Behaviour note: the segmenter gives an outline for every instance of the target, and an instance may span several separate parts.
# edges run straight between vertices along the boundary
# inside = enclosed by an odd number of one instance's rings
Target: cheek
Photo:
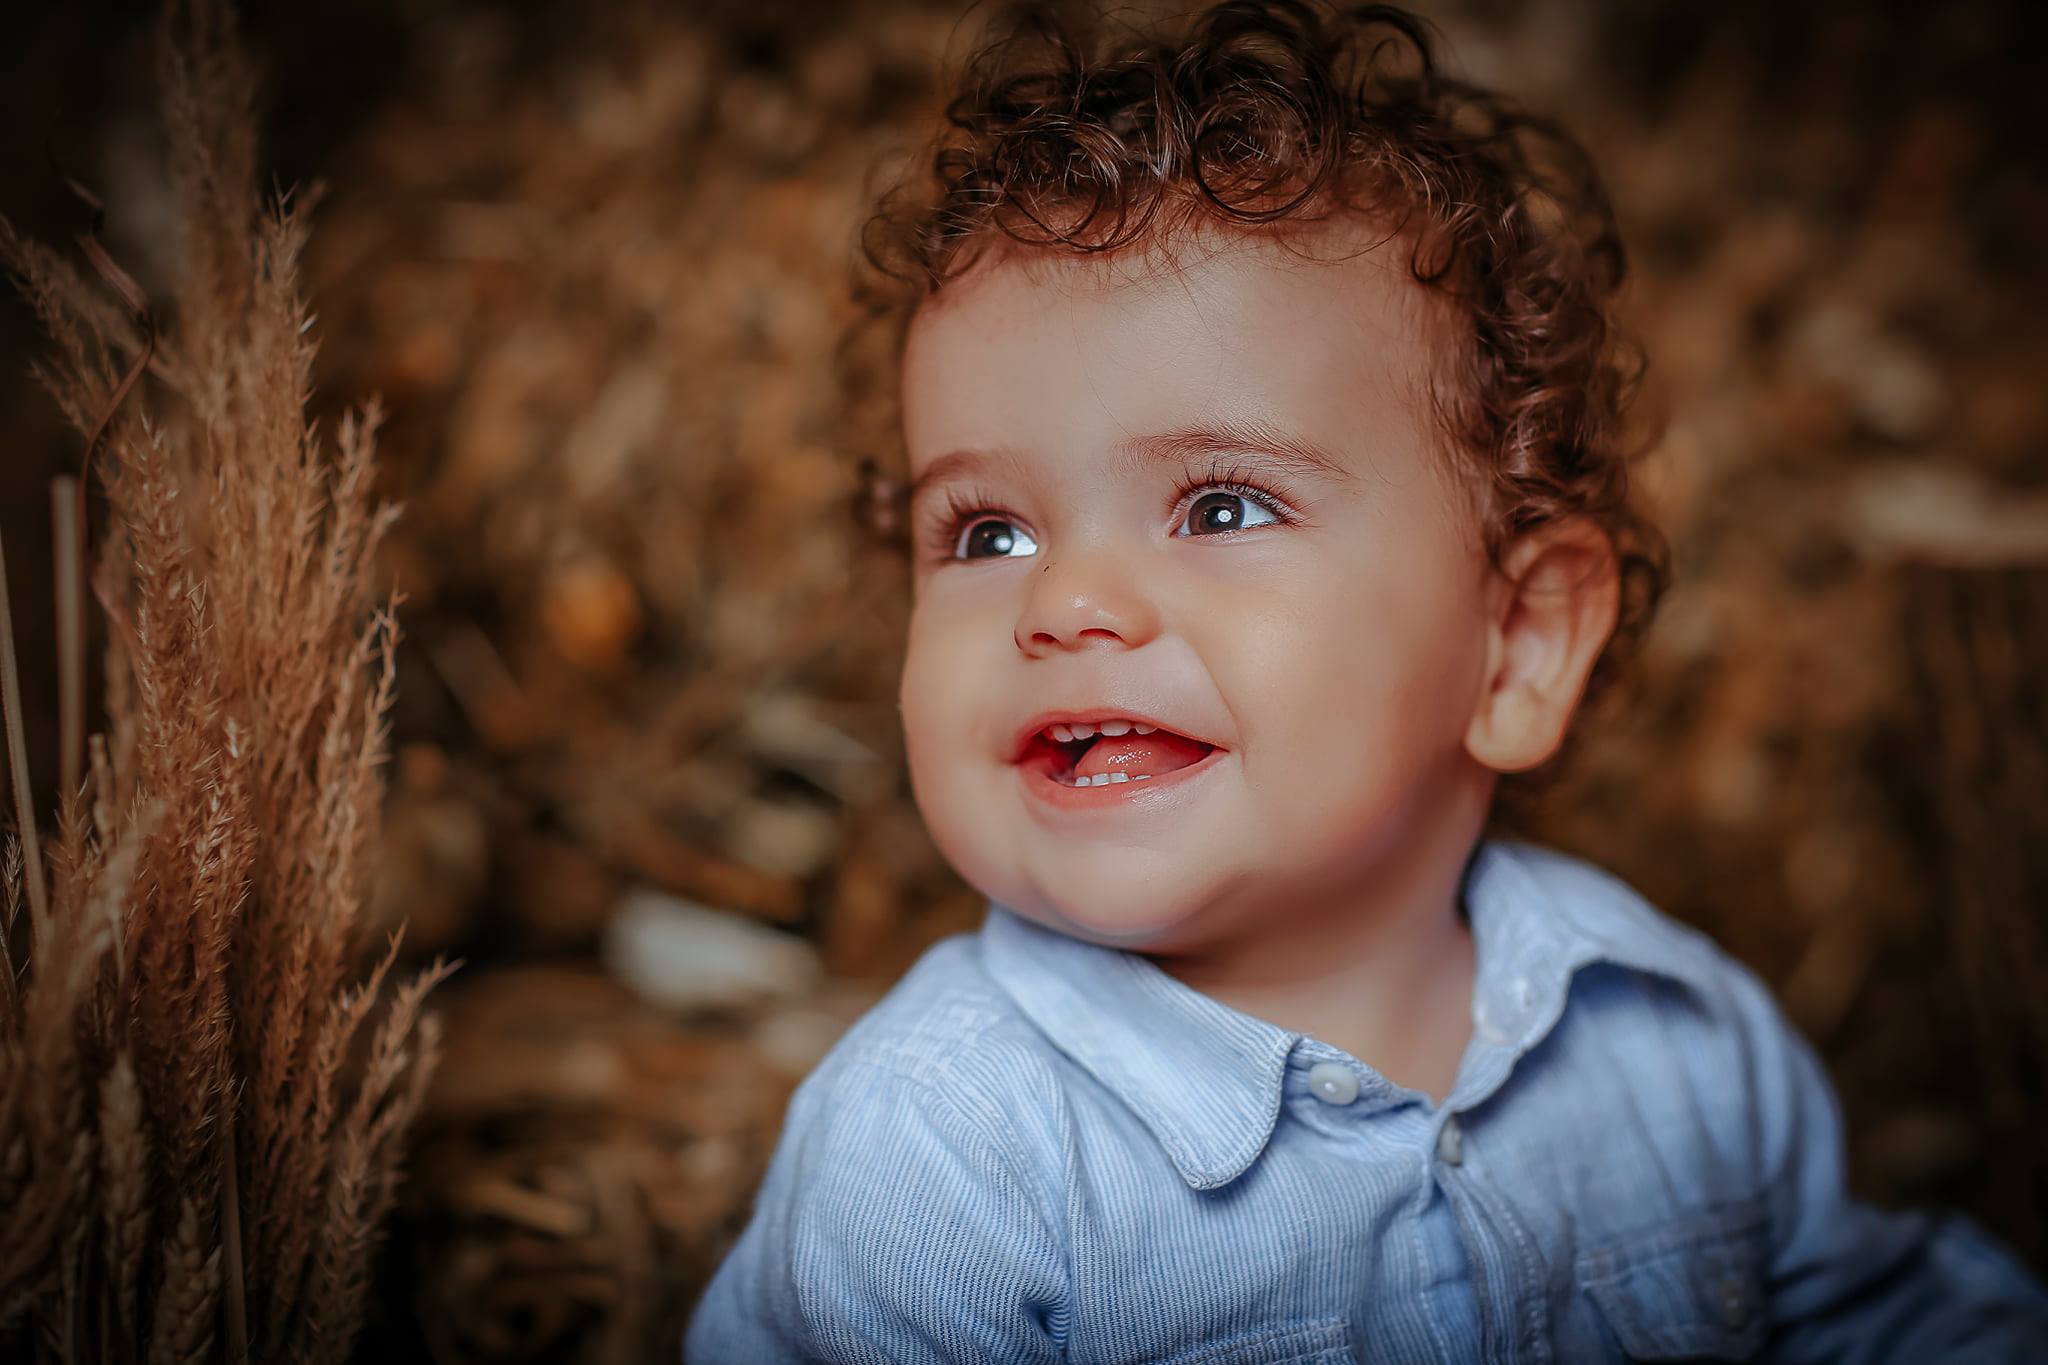
[[[974,631],[922,606],[912,616],[898,694],[913,798],[927,832],[950,868],[983,894],[1011,900],[1023,892],[1012,880],[1016,857],[1011,816],[1002,795],[1001,777],[987,709],[988,699],[999,696],[989,650],[974,647]]]
[[[913,612],[907,636],[898,700],[914,793],[934,830],[946,824],[950,814],[975,805],[968,798],[984,792],[1001,758],[990,700],[1006,694],[996,671],[1002,660],[986,643],[987,623],[965,619],[961,603],[921,602]]]
[[[959,743],[948,736],[957,729],[960,720],[952,711],[959,690],[955,673],[957,662],[949,657],[948,645],[954,637],[922,607],[913,613],[908,635],[899,691],[899,698],[906,748],[915,781],[928,781],[936,758]]]
[[[1443,756],[1457,752],[1470,711],[1469,680],[1475,669],[1472,650],[1480,640],[1478,606],[1460,586],[1457,566],[1429,560],[1422,569],[1405,567],[1393,554],[1352,559],[1336,571],[1277,582],[1239,613],[1236,627],[1213,647],[1232,660],[1231,705],[1245,736],[1247,775],[1286,803],[1350,791],[1367,800],[1367,790],[1406,785]]]

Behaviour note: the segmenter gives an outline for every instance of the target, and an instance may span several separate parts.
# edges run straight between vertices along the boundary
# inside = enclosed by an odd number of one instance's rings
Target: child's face
[[[1487,561],[1452,481],[1425,397],[1430,305],[1398,241],[1346,260],[1305,261],[1264,240],[1211,237],[1212,250],[1164,270],[1157,254],[1110,263],[1041,254],[982,264],[927,303],[913,324],[904,358],[904,425],[913,482],[951,452],[971,451],[958,476],[918,487],[910,510],[919,559],[901,700],[914,794],[940,851],[979,892],[1068,933],[1159,952],[1216,939],[1265,915],[1334,907],[1365,880],[1484,809],[1462,741],[1487,667]],[[1018,764],[1019,739],[1035,717],[1137,712],[1220,749],[1184,774],[1050,795],[1041,754]],[[1168,433],[1253,427],[1327,454],[1335,468],[1283,467],[1241,442],[1165,459],[1122,455]],[[1275,509],[1212,485],[1212,473],[1269,489]],[[949,530],[948,488],[972,511]]]

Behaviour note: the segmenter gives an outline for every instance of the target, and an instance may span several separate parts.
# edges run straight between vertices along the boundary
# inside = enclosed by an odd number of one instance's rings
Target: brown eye
[[[1258,501],[1242,494],[1219,489],[1204,493],[1195,499],[1183,524],[1186,535],[1197,536],[1226,533],[1261,525],[1278,523],[1281,519]]]
[[[1028,535],[1001,518],[981,518],[964,529],[955,551],[955,558],[972,559],[990,557],[1015,557],[1036,552],[1036,544]]]

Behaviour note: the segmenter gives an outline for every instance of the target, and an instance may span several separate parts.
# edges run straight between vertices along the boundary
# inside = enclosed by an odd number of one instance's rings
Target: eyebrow
[[[1242,418],[1211,425],[1187,425],[1121,441],[1112,449],[1119,469],[1137,469],[1156,464],[1184,464],[1204,456],[1246,456],[1281,473],[1310,478],[1320,477],[1344,484],[1355,482],[1353,471],[1336,455],[1317,444],[1289,434],[1257,418]],[[1015,448],[999,447],[988,450],[956,449],[934,459],[908,486],[908,505],[914,506],[920,497],[939,486],[964,477],[990,463],[1021,470],[1029,461]]]

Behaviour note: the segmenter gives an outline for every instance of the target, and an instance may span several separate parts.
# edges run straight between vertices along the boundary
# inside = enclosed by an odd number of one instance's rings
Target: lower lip
[[[1027,791],[1034,797],[1054,808],[1081,811],[1115,808],[1133,802],[1143,802],[1166,790],[1178,787],[1215,766],[1229,751],[1215,747],[1201,759],[1184,767],[1151,778],[1083,787],[1065,785],[1040,768],[1025,769],[1022,774]]]

